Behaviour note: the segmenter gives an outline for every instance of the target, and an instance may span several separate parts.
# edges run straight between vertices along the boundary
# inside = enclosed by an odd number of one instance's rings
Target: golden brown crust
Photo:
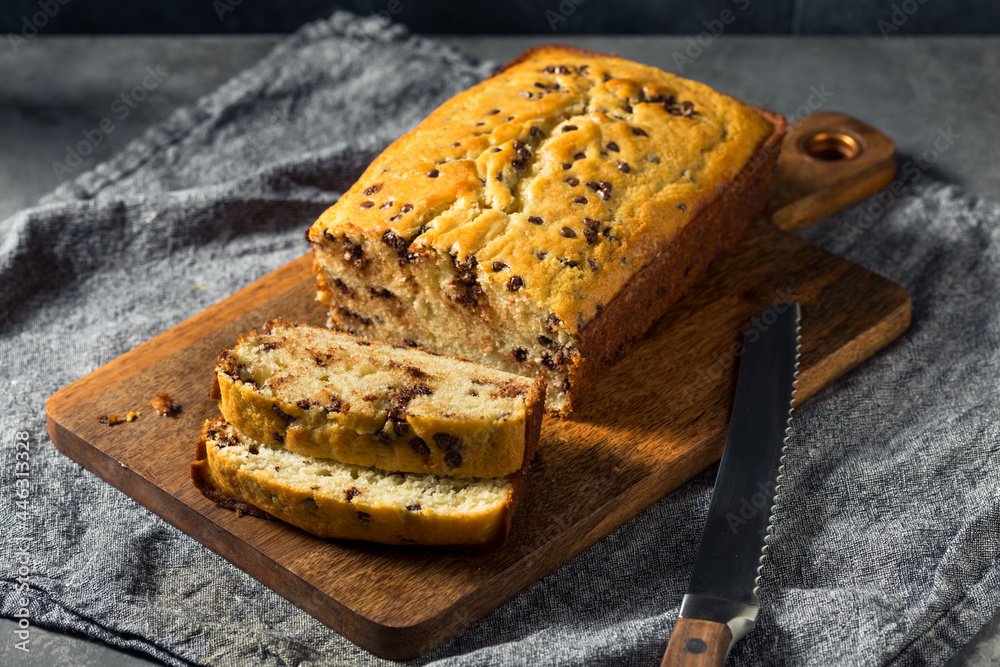
[[[581,362],[571,370],[570,408],[558,414],[566,416],[606,370],[620,359],[635,340],[639,338],[677,301],[706,273],[712,263],[743,235],[754,218],[745,212],[763,210],[782,140],[787,127],[784,117],[763,109],[752,107],[772,122],[775,130],[756,151],[727,189],[707,203],[692,223],[682,228],[676,238],[667,240],[651,262],[632,278],[626,286],[605,308],[604,312],[585,326],[578,339]],[[680,248],[683,252],[671,251]]]
[[[221,418],[204,422],[202,435],[197,444],[195,462],[190,466],[193,483],[206,498],[224,507],[263,518],[283,520],[320,537],[379,542],[387,544],[437,546],[468,553],[485,553],[498,550],[506,542],[515,503],[523,490],[526,468],[507,477],[505,501],[491,509],[467,515],[457,511],[403,512],[378,504],[366,504],[364,495],[351,496],[312,489],[305,490],[263,469],[255,468],[241,458],[238,465],[214,455],[230,446],[238,447],[238,443],[226,444],[227,438],[246,438],[236,432]]]
[[[239,514],[246,514],[269,520],[276,518],[252,505],[234,498],[222,492],[211,483],[211,474],[207,457],[207,438],[204,426],[203,431],[196,444],[195,460],[190,467],[191,478],[195,486],[206,498],[219,505],[235,511]]]

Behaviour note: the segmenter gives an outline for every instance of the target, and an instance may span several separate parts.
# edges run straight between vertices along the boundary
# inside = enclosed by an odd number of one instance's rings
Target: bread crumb
[[[123,422],[121,415],[117,413],[113,415],[96,415],[95,417],[97,421],[108,426],[112,426]]]
[[[126,416],[125,420],[128,422],[134,421],[140,417],[142,413],[132,412],[134,411],[129,411]]]
[[[169,394],[165,393],[158,393],[151,404],[157,411],[160,416],[171,416],[175,415],[181,411],[181,405],[175,402]]]

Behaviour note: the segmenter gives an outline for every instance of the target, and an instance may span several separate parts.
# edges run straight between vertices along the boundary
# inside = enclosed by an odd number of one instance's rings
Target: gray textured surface
[[[993,156],[1000,154],[1000,116],[1000,87],[987,84],[986,73],[1000,71],[1000,40],[993,38],[799,38],[727,37],[716,42],[679,73],[672,56],[687,49],[686,37],[574,37],[570,42],[580,47],[612,52],[694,78],[758,104],[791,114],[808,102],[813,85],[834,93],[822,108],[849,113],[887,132],[896,142],[902,155],[918,154],[932,144],[938,127],[952,127],[964,137],[937,161],[929,174],[983,196],[1000,197],[1000,168]],[[65,160],[67,144],[74,144],[107,116],[117,127],[74,172],[92,167],[181,104],[191,102],[268,52],[278,37],[248,37],[175,37],[39,38],[18,54],[0,50],[0,141],[5,148],[0,158],[0,219],[28,205],[60,183],[51,163]],[[548,34],[535,37],[440,38],[480,58],[506,61],[528,46],[553,39]],[[114,100],[142,82],[146,66],[165,65],[172,74],[122,121],[110,110]]]
[[[998,197],[998,168],[988,160],[995,152],[997,136],[983,128],[996,125],[996,89],[985,85],[979,74],[997,62],[997,42],[988,40],[909,40],[882,44],[881,40],[848,41],[783,39],[733,40],[717,43],[684,72],[754,102],[790,112],[806,98],[810,85],[824,85],[835,94],[826,108],[848,111],[883,129],[896,139],[904,153],[921,152],[932,142],[936,126],[949,123],[964,137],[935,164],[936,175],[965,185],[975,192]],[[188,65],[170,65],[178,78],[168,78],[161,90],[166,94],[171,83],[178,82],[176,103],[193,99],[226,77],[225,56],[232,51],[247,62],[266,50],[266,38],[235,47],[230,40],[186,40],[184,49],[163,47],[169,40],[107,40],[107,53],[99,56],[95,48],[72,47],[87,40],[41,40],[30,47],[41,52],[54,42],[63,55],[49,61],[42,52],[35,63],[0,60],[0,93],[4,98],[0,113],[21,114],[2,126],[4,145],[18,145],[42,151],[32,155],[4,152],[0,164],[9,174],[22,175],[30,165],[41,166],[33,178],[25,177],[10,188],[6,179],[0,180],[0,201],[16,209],[48,190],[55,181],[37,183],[51,166],[43,161],[63,158],[62,144],[106,115],[111,100],[132,86],[146,64],[186,61]],[[623,55],[670,67],[672,50],[684,45],[681,39],[573,39],[580,46],[617,51]],[[534,39],[455,40],[470,51],[503,60]],[[153,96],[117,129],[126,130],[145,113],[150,121],[163,117],[172,107]],[[967,664],[984,665],[996,659],[996,642],[986,641],[969,648]],[[65,638],[66,645],[53,640],[51,664],[79,640]],[[104,74],[88,69],[88,62],[106,57]],[[853,80],[862,82],[864,94],[833,85],[848,84]],[[82,656],[100,648],[87,643],[86,649],[73,649],[71,655]],[[526,600],[541,603],[547,596],[537,591]],[[156,57],[144,58],[142,48],[149,48]],[[98,81],[103,75],[111,78],[102,89]],[[93,90],[108,91],[109,97],[94,96]],[[128,55],[114,56],[115,48],[124,48]],[[619,540],[636,536],[627,528]],[[123,68],[116,76],[110,62]],[[92,115],[76,116],[83,108]],[[38,121],[46,113],[51,114],[47,121]],[[793,49],[797,58],[786,57]]]
[[[704,31],[704,22],[716,19],[724,9],[740,9],[740,19],[727,28],[733,34],[882,34],[990,34],[1000,29],[1000,7],[990,0],[952,0],[946,3],[923,0],[821,0],[801,1],[701,0],[695,3],[678,0],[507,0],[490,4],[458,0],[303,0],[293,3],[278,3],[265,0],[176,0],[160,3],[139,3],[126,0],[63,0],[61,8],[41,27],[45,34],[95,34],[278,33],[291,32],[303,23],[329,15],[336,8],[362,13],[393,11],[395,18],[415,31],[460,34],[517,34],[549,32],[553,27],[561,34],[686,34]],[[55,6],[39,0],[6,0],[0,4],[0,34],[23,29],[22,16],[35,17],[41,5]]]

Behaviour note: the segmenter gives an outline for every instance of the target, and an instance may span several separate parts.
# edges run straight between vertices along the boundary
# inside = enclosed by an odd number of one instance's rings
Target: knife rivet
[[[698,638],[688,638],[684,644],[684,649],[687,653],[696,654],[701,654],[707,650],[707,646],[706,642]]]

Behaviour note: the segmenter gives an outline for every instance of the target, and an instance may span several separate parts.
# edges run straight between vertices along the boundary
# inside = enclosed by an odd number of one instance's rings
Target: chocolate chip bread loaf
[[[219,504],[264,518],[278,518],[321,537],[364,540],[390,544],[438,545],[465,551],[484,552],[499,549],[506,539],[514,506],[523,484],[524,473],[520,471],[506,477],[490,479],[461,479],[380,471],[297,454],[282,447],[253,440],[220,418],[205,422],[191,471],[194,482],[206,497]]]
[[[521,469],[539,434],[545,392],[544,381],[517,376],[459,360],[326,329],[276,320],[265,323],[263,330],[242,336],[234,349],[222,351],[217,364],[213,392],[225,420],[253,439],[306,455],[384,470],[465,477],[503,477]]]
[[[560,46],[546,46],[526,52],[490,79],[452,98],[382,153],[348,192],[319,218],[307,234],[314,251],[318,298],[328,304],[330,327],[457,356],[513,373],[546,378],[548,409],[566,415],[606,368],[703,274],[712,260],[739,237],[763,206],[785,126],[784,118],[713,91],[708,87],[629,60]]]

